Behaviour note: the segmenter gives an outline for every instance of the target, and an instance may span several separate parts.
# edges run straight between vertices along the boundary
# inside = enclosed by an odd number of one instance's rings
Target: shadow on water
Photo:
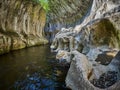
[[[37,47],[33,47],[16,51],[11,52],[7,54],[1,55],[0,58],[0,90],[68,90],[65,86],[65,77],[69,67],[69,65],[63,66],[56,61],[58,60],[55,60],[55,54],[51,53],[49,47],[50,46],[39,46]]]

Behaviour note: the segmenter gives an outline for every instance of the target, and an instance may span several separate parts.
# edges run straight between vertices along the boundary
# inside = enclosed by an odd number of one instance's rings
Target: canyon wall
[[[39,45],[48,43],[47,39],[43,38],[45,37],[44,32],[44,28],[46,20],[46,14],[41,5],[36,3],[31,0],[32,1],[26,0],[0,0],[0,54],[2,54],[10,51],[11,50],[15,50],[19,49],[36,45]]]
[[[50,48],[56,52],[58,52],[56,56],[57,59],[62,60],[60,61],[65,60],[70,63],[70,68],[67,75],[66,80],[66,85],[73,90],[119,90],[120,88],[118,84],[120,83],[120,56],[119,50],[120,48],[120,25],[119,27],[120,21],[120,1],[116,0],[93,0],[92,6],[90,11],[86,17],[84,19],[80,25],[76,25],[75,28],[63,28],[56,34],[52,44]],[[110,71],[111,72],[117,72],[117,80],[118,81],[113,84],[106,86],[100,86],[100,82],[96,87],[96,83],[91,83],[91,80],[99,80],[100,76],[107,73]]]
[[[68,28],[70,27],[74,27],[76,25],[81,23],[84,17],[84,14],[85,16],[87,12],[89,12],[90,7],[91,9],[92,0],[58,0],[60,1],[56,0],[49,0],[49,4],[50,10],[47,16],[47,21],[45,29],[46,33],[48,38],[51,38],[50,42],[52,41],[56,33],[60,30],[61,30],[62,27]]]

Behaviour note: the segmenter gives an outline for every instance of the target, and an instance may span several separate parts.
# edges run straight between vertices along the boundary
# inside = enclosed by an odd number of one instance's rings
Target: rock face
[[[66,85],[73,90],[98,90],[102,88],[95,86],[90,82],[95,79],[98,80],[101,76],[102,75],[110,71],[111,72],[117,72],[117,79],[116,83],[110,86],[108,86],[101,90],[118,90],[120,89],[120,88],[118,84],[120,84],[120,68],[120,61],[117,57],[117,60],[116,57],[120,56],[119,52],[120,46],[120,42],[119,44],[120,38],[120,25],[119,27],[120,21],[120,1],[112,0],[93,0],[93,3],[90,11],[81,24],[76,26],[75,28],[67,28],[69,29],[62,28],[60,32],[57,33],[55,37],[51,46],[51,49],[56,50],[54,51],[58,52],[57,56],[61,55],[59,51],[62,50],[62,54],[63,52],[64,51],[69,53],[68,56],[70,56],[70,60],[69,61],[67,56],[62,55],[64,60],[66,56],[66,59],[66,60],[71,62],[70,68],[67,75],[66,80]],[[100,55],[103,55],[102,60],[99,61],[104,61],[105,58],[109,59],[109,57],[113,57],[112,58],[111,60],[105,60],[110,62],[104,62],[107,63],[106,65],[96,61],[97,60],[99,60]],[[116,56],[117,51],[118,53]],[[59,58],[62,59],[62,57]]]
[[[46,14],[42,7],[38,4],[35,3],[31,1],[23,0],[11,0],[13,1],[5,0],[0,0],[0,54],[2,54],[10,51],[11,50],[15,50],[19,49],[36,45],[45,44],[48,42],[44,37],[44,31],[43,31],[45,23],[46,18]]]
[[[84,0],[86,1],[82,0],[59,0],[61,1],[55,0],[49,0],[49,3],[50,9],[49,13],[47,17],[47,21],[45,29],[46,31],[47,36],[50,40],[50,42],[52,41],[55,36],[56,32],[59,32],[57,31],[61,30],[62,27],[68,28],[72,26],[73,28],[76,24],[80,24],[82,21],[84,17],[82,16],[87,14],[86,13],[90,10],[86,10],[89,9],[91,6],[92,0]]]
[[[50,13],[49,12],[51,19],[50,17],[51,21],[52,22],[56,22],[54,21],[59,22],[57,21],[65,23],[63,21],[71,23],[69,22],[76,22],[76,20],[78,20],[82,17],[84,16],[87,11],[88,7],[89,7],[91,2],[93,1],[91,0],[84,0],[86,1],[82,0],[75,0],[77,1],[72,0],[68,0],[64,1],[66,0],[57,1],[49,0],[49,4],[50,8],[51,8]]]

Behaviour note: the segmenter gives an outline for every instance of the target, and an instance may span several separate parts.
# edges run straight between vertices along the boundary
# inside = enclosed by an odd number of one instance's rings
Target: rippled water
[[[7,54],[1,55],[0,58],[0,90],[68,90],[65,86],[65,77],[69,66],[64,66],[58,63],[56,59],[55,61],[55,56],[54,54],[50,52],[49,46],[39,46],[37,47],[33,47],[16,51],[13,51]]]

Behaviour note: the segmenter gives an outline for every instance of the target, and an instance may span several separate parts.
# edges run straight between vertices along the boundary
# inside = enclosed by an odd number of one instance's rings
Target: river
[[[55,59],[55,54],[50,52],[50,49],[48,45],[44,45],[46,46],[38,46],[24,49],[15,51],[11,51],[10,53],[6,54],[0,56],[0,90],[68,90],[65,86],[65,79],[67,71],[68,71],[69,65],[65,66],[64,66],[61,64],[56,60]]]

